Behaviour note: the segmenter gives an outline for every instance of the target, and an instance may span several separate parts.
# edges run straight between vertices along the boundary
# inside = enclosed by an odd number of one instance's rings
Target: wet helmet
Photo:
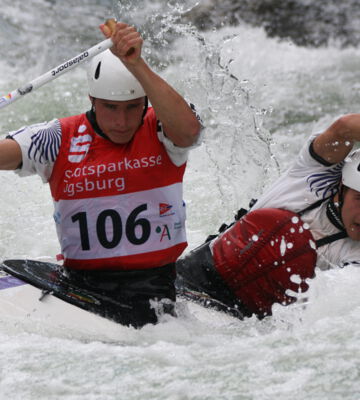
[[[125,101],[143,97],[146,95],[142,87],[138,81],[127,69],[124,65],[110,50],[106,50],[93,58],[88,69],[88,74],[89,94],[93,97],[107,100],[118,101]]]
[[[360,149],[353,152],[345,159],[345,163],[342,170],[342,181],[343,185],[350,188],[360,192]]]

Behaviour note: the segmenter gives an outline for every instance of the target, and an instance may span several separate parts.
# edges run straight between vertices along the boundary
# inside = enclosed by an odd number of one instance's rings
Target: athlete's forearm
[[[190,107],[180,94],[158,75],[149,68],[149,67],[142,58],[137,64],[127,65],[128,68],[138,80],[144,89],[148,97],[150,102],[154,109],[157,117],[163,125],[164,131],[171,141],[179,147],[187,147],[193,144],[196,140],[201,128],[201,126],[196,116],[193,112]]]
[[[314,140],[313,147],[314,151],[321,157],[330,163],[333,164],[343,161],[352,149],[355,142],[360,141],[360,114],[349,114],[341,117],[337,120],[323,133]]]
[[[168,138],[176,145],[180,147],[187,147],[193,144],[196,140],[201,128],[199,121],[189,106],[179,93],[174,89],[150,68],[141,56],[143,40],[141,36],[135,28],[124,23],[118,22],[114,27],[112,32],[104,25],[99,26],[106,38],[111,36],[113,42],[112,51],[124,64],[140,83],[148,97],[150,102],[154,109],[157,117],[161,122]]]

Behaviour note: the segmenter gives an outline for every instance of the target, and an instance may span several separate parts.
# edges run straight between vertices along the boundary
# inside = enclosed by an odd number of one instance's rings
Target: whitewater
[[[188,100],[194,103],[206,127],[203,145],[191,153],[185,178],[184,195],[187,206],[188,251],[200,244],[224,222],[231,222],[236,211],[261,194],[290,164],[309,135],[324,129],[340,115],[360,111],[360,50],[356,47],[342,48],[335,40],[325,47],[299,47],[289,40],[269,38],[262,27],[253,27],[244,23],[201,31],[181,17],[196,5],[195,0],[141,1],[80,0],[75,4],[69,0],[1,0],[0,27],[0,95],[6,94],[104,39],[96,26],[113,15],[139,27],[145,38],[144,53],[150,65]],[[76,399],[101,400],[125,399],[208,400],[216,399],[247,400],[289,399],[360,400],[360,268],[348,267],[316,272],[308,291],[297,304],[287,307],[274,305],[272,318],[239,320],[183,302],[179,302],[179,318],[166,317],[157,326],[147,326],[140,330],[119,326],[104,329],[51,327],[45,321],[17,320],[0,315],[0,400]],[[0,259],[27,258],[55,262],[59,249],[53,219],[53,205],[48,187],[37,177],[18,178],[13,172],[0,172]],[[0,137],[23,126],[83,112],[89,109],[85,67],[79,67],[0,111]]]

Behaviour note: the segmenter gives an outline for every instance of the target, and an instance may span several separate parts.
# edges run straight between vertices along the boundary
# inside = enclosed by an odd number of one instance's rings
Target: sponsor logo
[[[115,190],[120,192],[125,190],[125,179],[122,177],[115,178],[103,179],[98,179],[92,178],[91,180],[87,178],[79,182],[73,183],[69,183],[64,179],[65,185],[64,192],[70,197],[74,196],[77,193],[98,191],[111,190]]]
[[[90,55],[89,54],[86,50],[85,52],[62,64],[55,69],[51,71],[51,74],[54,76],[60,73],[68,68],[70,68],[76,64],[80,63],[86,58]]]
[[[173,207],[172,205],[165,203],[159,203],[159,215],[160,217],[164,217],[172,215],[176,214],[175,213],[172,209]]]
[[[156,230],[155,230],[160,236],[160,242],[162,242],[164,238],[168,238],[166,239],[171,240],[171,236],[170,231],[168,225],[167,226],[166,224],[161,227],[162,226],[157,226]]]
[[[82,161],[85,157],[90,147],[90,145],[92,141],[92,137],[88,134],[85,134],[75,137],[74,136],[71,140],[70,148],[69,152],[68,159],[71,163],[78,163]],[[82,124],[79,128],[79,132],[81,133],[85,132],[87,126],[83,125]]]
[[[142,168],[155,168],[163,164],[162,157],[160,154],[131,159],[126,157],[115,162],[103,162],[98,163],[92,159],[85,165],[79,164],[84,160],[88,153],[93,140],[92,136],[87,133],[87,126],[83,124],[78,127],[78,136],[71,138],[69,149],[67,157],[69,162],[74,165],[64,171],[64,185],[63,192],[69,197],[73,197],[76,193],[103,191],[121,192],[125,190],[125,178],[120,175],[129,170],[134,170]],[[171,208],[163,211],[164,216],[172,215],[171,205],[165,205]]]

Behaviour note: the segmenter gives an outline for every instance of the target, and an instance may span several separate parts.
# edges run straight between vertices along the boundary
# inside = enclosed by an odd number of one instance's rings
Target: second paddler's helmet
[[[146,96],[144,90],[138,81],[127,69],[124,65],[110,50],[106,50],[93,58],[90,63],[88,70],[89,95],[93,97],[107,100],[118,101],[125,101],[143,97]]]
[[[342,181],[343,185],[359,192],[360,192],[360,150],[355,150],[346,157],[344,165],[342,171]]]

